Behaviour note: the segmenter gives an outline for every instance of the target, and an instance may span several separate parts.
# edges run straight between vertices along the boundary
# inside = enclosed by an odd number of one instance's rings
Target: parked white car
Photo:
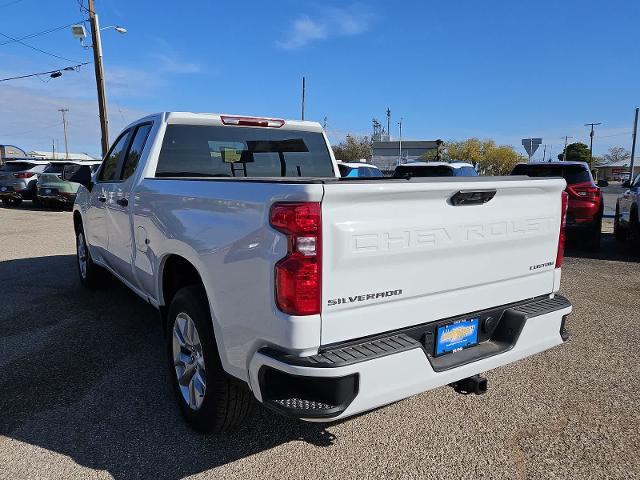
[[[356,178],[369,178],[382,177],[384,176],[381,170],[377,166],[361,162],[338,162],[338,168],[341,177]]]
[[[474,177],[478,175],[472,164],[464,162],[436,162],[438,161],[424,162],[416,161],[396,166],[394,173],[394,178],[423,177]]]
[[[487,382],[479,374],[561,344],[566,340],[565,319],[573,307],[559,294],[564,238],[565,181],[561,179],[528,179],[520,177],[376,179],[342,179],[320,124],[313,122],[209,114],[159,113],[132,123],[120,134],[94,177],[69,179],[83,183],[73,208],[80,282],[89,287],[98,285],[104,268],[163,313],[170,378],[184,416],[199,431],[222,431],[243,420],[254,398],[273,410],[309,421],[327,421],[355,415],[449,383],[462,393],[483,393]]]

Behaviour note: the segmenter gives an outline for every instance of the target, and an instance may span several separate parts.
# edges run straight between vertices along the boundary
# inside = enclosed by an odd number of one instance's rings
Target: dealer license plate
[[[457,321],[450,324],[438,327],[436,341],[436,356],[451,352],[460,350],[478,344],[478,339],[479,317],[470,319]]]

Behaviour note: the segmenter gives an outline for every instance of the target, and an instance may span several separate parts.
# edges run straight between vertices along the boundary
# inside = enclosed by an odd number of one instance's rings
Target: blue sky
[[[403,138],[420,139],[480,137],[514,145],[521,151],[520,138],[539,135],[558,154],[566,134],[578,141],[588,142],[587,122],[603,122],[596,132],[594,151],[599,154],[614,144],[630,148],[633,110],[640,103],[639,2],[627,0],[502,1],[455,0],[390,2],[368,1],[279,1],[195,2],[95,0],[102,26],[123,25],[129,32],[122,36],[112,29],[102,32],[112,139],[125,124],[147,113],[166,110],[237,113],[293,118],[300,116],[300,86],[302,74],[307,77],[306,118],[321,121],[327,116],[330,136],[335,142],[347,133],[370,134],[372,116],[384,122],[385,108],[392,108],[392,136],[397,136],[397,121],[403,117]],[[89,65],[76,72],[65,72],[61,79],[35,78],[0,83],[0,143],[13,143],[28,149],[51,149],[52,138],[63,144],[59,107],[69,108],[70,151],[99,152],[99,135],[93,67]],[[85,19],[76,0],[0,0],[1,33],[16,38]],[[57,59],[14,42],[0,45],[0,78],[65,67],[75,62]],[[77,61],[91,61],[91,51],[83,49],[67,28],[25,40],[29,45]],[[0,44],[9,41],[0,35]]]

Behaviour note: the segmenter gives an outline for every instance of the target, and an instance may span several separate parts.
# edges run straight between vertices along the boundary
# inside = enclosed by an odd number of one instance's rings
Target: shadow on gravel
[[[309,424],[274,415],[259,408],[247,425],[237,432],[223,436],[202,436],[191,431],[183,421],[169,388],[163,340],[156,311],[115,280],[101,291],[89,292],[82,289],[76,277],[75,256],[65,255],[0,262],[0,275],[11,288],[2,293],[0,316],[0,434],[68,456],[81,465],[98,470],[106,470],[116,478],[182,478],[252,455],[291,441],[305,441],[317,446],[330,446],[336,439],[321,425]]]
[[[609,233],[602,233],[601,245],[598,250],[588,250],[580,247],[578,239],[574,238],[569,238],[565,251],[565,257],[571,257],[630,262],[640,263],[640,247],[631,240],[619,241],[614,238],[613,234]]]

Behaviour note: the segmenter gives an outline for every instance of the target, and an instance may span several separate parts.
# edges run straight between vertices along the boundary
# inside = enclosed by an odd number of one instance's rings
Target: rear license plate
[[[479,316],[471,319],[458,321],[444,326],[438,327],[436,339],[436,356],[450,352],[460,350],[470,346],[476,345],[478,341]]]

